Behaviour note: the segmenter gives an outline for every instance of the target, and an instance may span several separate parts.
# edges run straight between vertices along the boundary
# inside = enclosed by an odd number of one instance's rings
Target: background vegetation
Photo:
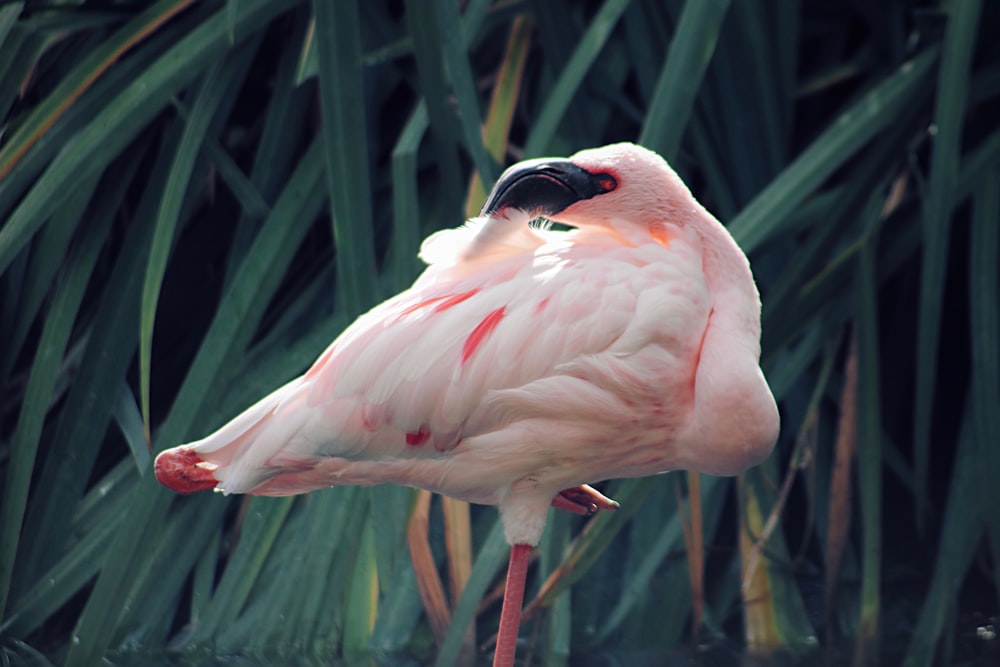
[[[497,624],[499,579],[506,553],[494,508],[468,507],[401,488],[339,488],[291,499],[172,495],[154,483],[142,415],[149,420],[154,451],[202,435],[304,368],[353,317],[414,279],[420,238],[461,222],[506,163],[621,140],[638,140],[665,155],[750,254],[764,300],[764,365],[783,412],[783,437],[770,461],[737,480],[676,474],[604,485],[624,508],[589,520],[554,512],[532,574],[522,656],[543,665],[655,663],[696,637],[720,656],[822,650],[855,663],[919,665],[994,659],[1000,578],[1000,299],[998,293],[1000,206],[1000,5],[982,0],[855,2],[775,0],[551,0],[374,2],[281,0],[25,1],[0,4],[0,481],[0,664],[148,664],[167,647],[207,661],[209,653],[302,663],[334,656],[447,665],[481,657]]]

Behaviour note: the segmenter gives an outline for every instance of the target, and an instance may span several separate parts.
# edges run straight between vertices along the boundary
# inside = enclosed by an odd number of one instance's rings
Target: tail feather
[[[191,493],[215,488],[230,493],[248,493],[281,470],[271,461],[280,461],[282,457],[276,456],[308,417],[295,409],[297,402],[301,402],[304,386],[300,377],[264,397],[218,430],[204,438],[163,451],[155,460],[154,469],[157,481],[179,493]],[[284,419],[271,419],[283,410],[290,412]]]
[[[214,466],[207,464],[199,457],[197,453],[185,446],[180,446],[163,451],[156,458],[154,464],[154,472],[157,480],[165,486],[178,493],[187,494],[214,488],[218,482],[213,473]]]

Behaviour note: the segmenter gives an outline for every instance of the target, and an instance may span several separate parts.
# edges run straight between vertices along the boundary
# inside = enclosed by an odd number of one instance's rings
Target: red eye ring
[[[599,175],[597,182],[600,189],[606,193],[614,190],[617,186],[617,182],[615,178],[607,174]]]

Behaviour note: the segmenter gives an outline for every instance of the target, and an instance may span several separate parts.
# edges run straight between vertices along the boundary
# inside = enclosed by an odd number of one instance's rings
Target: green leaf
[[[7,470],[0,510],[0,611],[2,617],[13,572],[30,484],[44,421],[50,407],[55,386],[63,367],[63,358],[86,287],[97,260],[101,245],[111,221],[109,216],[98,217],[69,255],[65,271],[60,277],[38,346],[10,447],[11,457]],[[96,182],[92,179],[79,186],[84,193],[91,193]]]
[[[114,408],[113,416],[129,446],[137,469],[140,475],[144,475],[152,466],[152,458],[148,442],[145,438],[145,431],[141,414],[133,394],[128,385],[123,383],[120,388],[117,401]]]
[[[877,272],[878,225],[885,200],[876,191],[862,215],[867,230],[857,261],[858,265],[854,289],[857,306],[856,328],[858,364],[857,407],[857,427],[858,487],[860,498],[862,530],[861,552],[861,606],[855,656],[856,664],[875,664],[879,661],[878,641],[881,610],[882,548],[882,470],[881,379],[878,372],[880,366],[878,285]]]
[[[605,0],[597,14],[593,18],[578,43],[572,55],[566,64],[534,121],[525,144],[524,152],[526,157],[536,157],[548,150],[559,124],[578,91],[586,75],[600,54],[610,36],[613,29],[629,4],[629,0]]]
[[[338,288],[344,311],[352,315],[359,315],[377,302],[377,296],[372,224],[370,173],[360,35],[360,27],[357,0],[329,3],[322,0],[313,0],[318,43],[320,92],[324,126],[322,134],[324,151],[327,162],[327,186],[331,202],[332,221],[337,254]]]
[[[457,5],[449,0],[437,0],[440,26],[440,36],[445,65],[449,76],[459,112],[458,116],[466,148],[470,152],[479,177],[486,182],[493,182],[499,174],[484,145],[482,137],[482,121],[471,64],[467,55]]]
[[[444,640],[440,647],[435,663],[436,667],[443,667],[454,664],[461,650],[466,632],[474,619],[477,607],[502,565],[510,550],[504,538],[502,522],[497,517],[484,543],[476,554],[472,570],[452,615],[451,624]]]
[[[959,173],[959,161],[973,50],[979,23],[981,0],[967,0],[952,4],[943,47],[938,79],[933,150],[927,196],[924,209],[919,318],[917,324],[917,343],[914,418],[914,459],[916,484],[915,507],[918,525],[923,526],[928,505],[928,482],[933,405],[939,350],[940,324],[948,250],[953,193]]]
[[[931,583],[912,636],[903,665],[910,667],[934,664],[935,649],[953,612],[959,590],[975,554],[975,547],[982,534],[983,516],[978,484],[980,464],[975,439],[975,427],[971,407],[967,406],[963,418],[942,526]]]
[[[653,97],[647,110],[640,139],[640,143],[662,154],[670,162],[676,156],[704,74],[712,57],[721,27],[729,6],[730,0],[713,0],[686,3],[658,79]]]
[[[745,252],[750,253],[764,242],[785,217],[789,215],[851,155],[896,119],[902,110],[916,105],[928,92],[925,82],[937,57],[936,50],[927,49],[873,89],[842,115],[804,151],[763,191],[749,203],[729,225],[730,231]]]
[[[43,102],[35,107],[32,112],[0,150],[0,181],[11,172],[21,158],[39,138],[98,77],[127,51],[176,14],[191,4],[192,0],[161,0],[148,8],[123,27],[75,66]],[[10,20],[9,14],[11,9],[19,10],[20,3],[4,7],[0,20]]]
[[[151,375],[151,358],[153,331],[160,291],[184,200],[207,129],[226,91],[225,80],[233,74],[231,63],[229,67],[219,66],[212,68],[205,77],[196,96],[191,114],[176,150],[157,213],[155,227],[143,284],[140,325],[139,354],[141,411],[148,441],[150,430],[149,398]]]
[[[996,445],[1000,440],[1000,413],[995,409],[1000,403],[1000,355],[996,343],[1000,338],[1000,306],[996,297],[1000,288],[996,259],[1000,256],[1000,227],[997,223],[1000,218],[1000,165],[994,165],[984,176],[976,190],[970,244],[969,285],[972,365],[971,400],[973,419],[973,439],[976,443],[981,507],[1000,507],[1000,485],[995,483],[1000,473],[1000,454]],[[995,513],[983,513],[995,563],[1000,555],[1000,520]],[[1000,595],[1000,568],[994,567],[993,572],[996,589]]]
[[[83,131],[61,149],[56,157],[10,216],[0,232],[0,273],[4,272],[14,257],[63,200],[69,183],[101,170],[169,103],[170,96],[206,68],[205,63],[210,62],[225,50],[228,42],[225,15],[216,14],[180,40],[145,71],[143,76],[134,80],[104,106]],[[239,36],[281,12],[289,1],[248,0],[241,8]]]

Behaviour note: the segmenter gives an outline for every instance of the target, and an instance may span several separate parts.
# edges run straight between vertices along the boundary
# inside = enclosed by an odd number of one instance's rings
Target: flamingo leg
[[[514,662],[528,566],[530,561],[531,546],[527,544],[512,544],[498,634],[494,656],[493,667],[512,667]]]

